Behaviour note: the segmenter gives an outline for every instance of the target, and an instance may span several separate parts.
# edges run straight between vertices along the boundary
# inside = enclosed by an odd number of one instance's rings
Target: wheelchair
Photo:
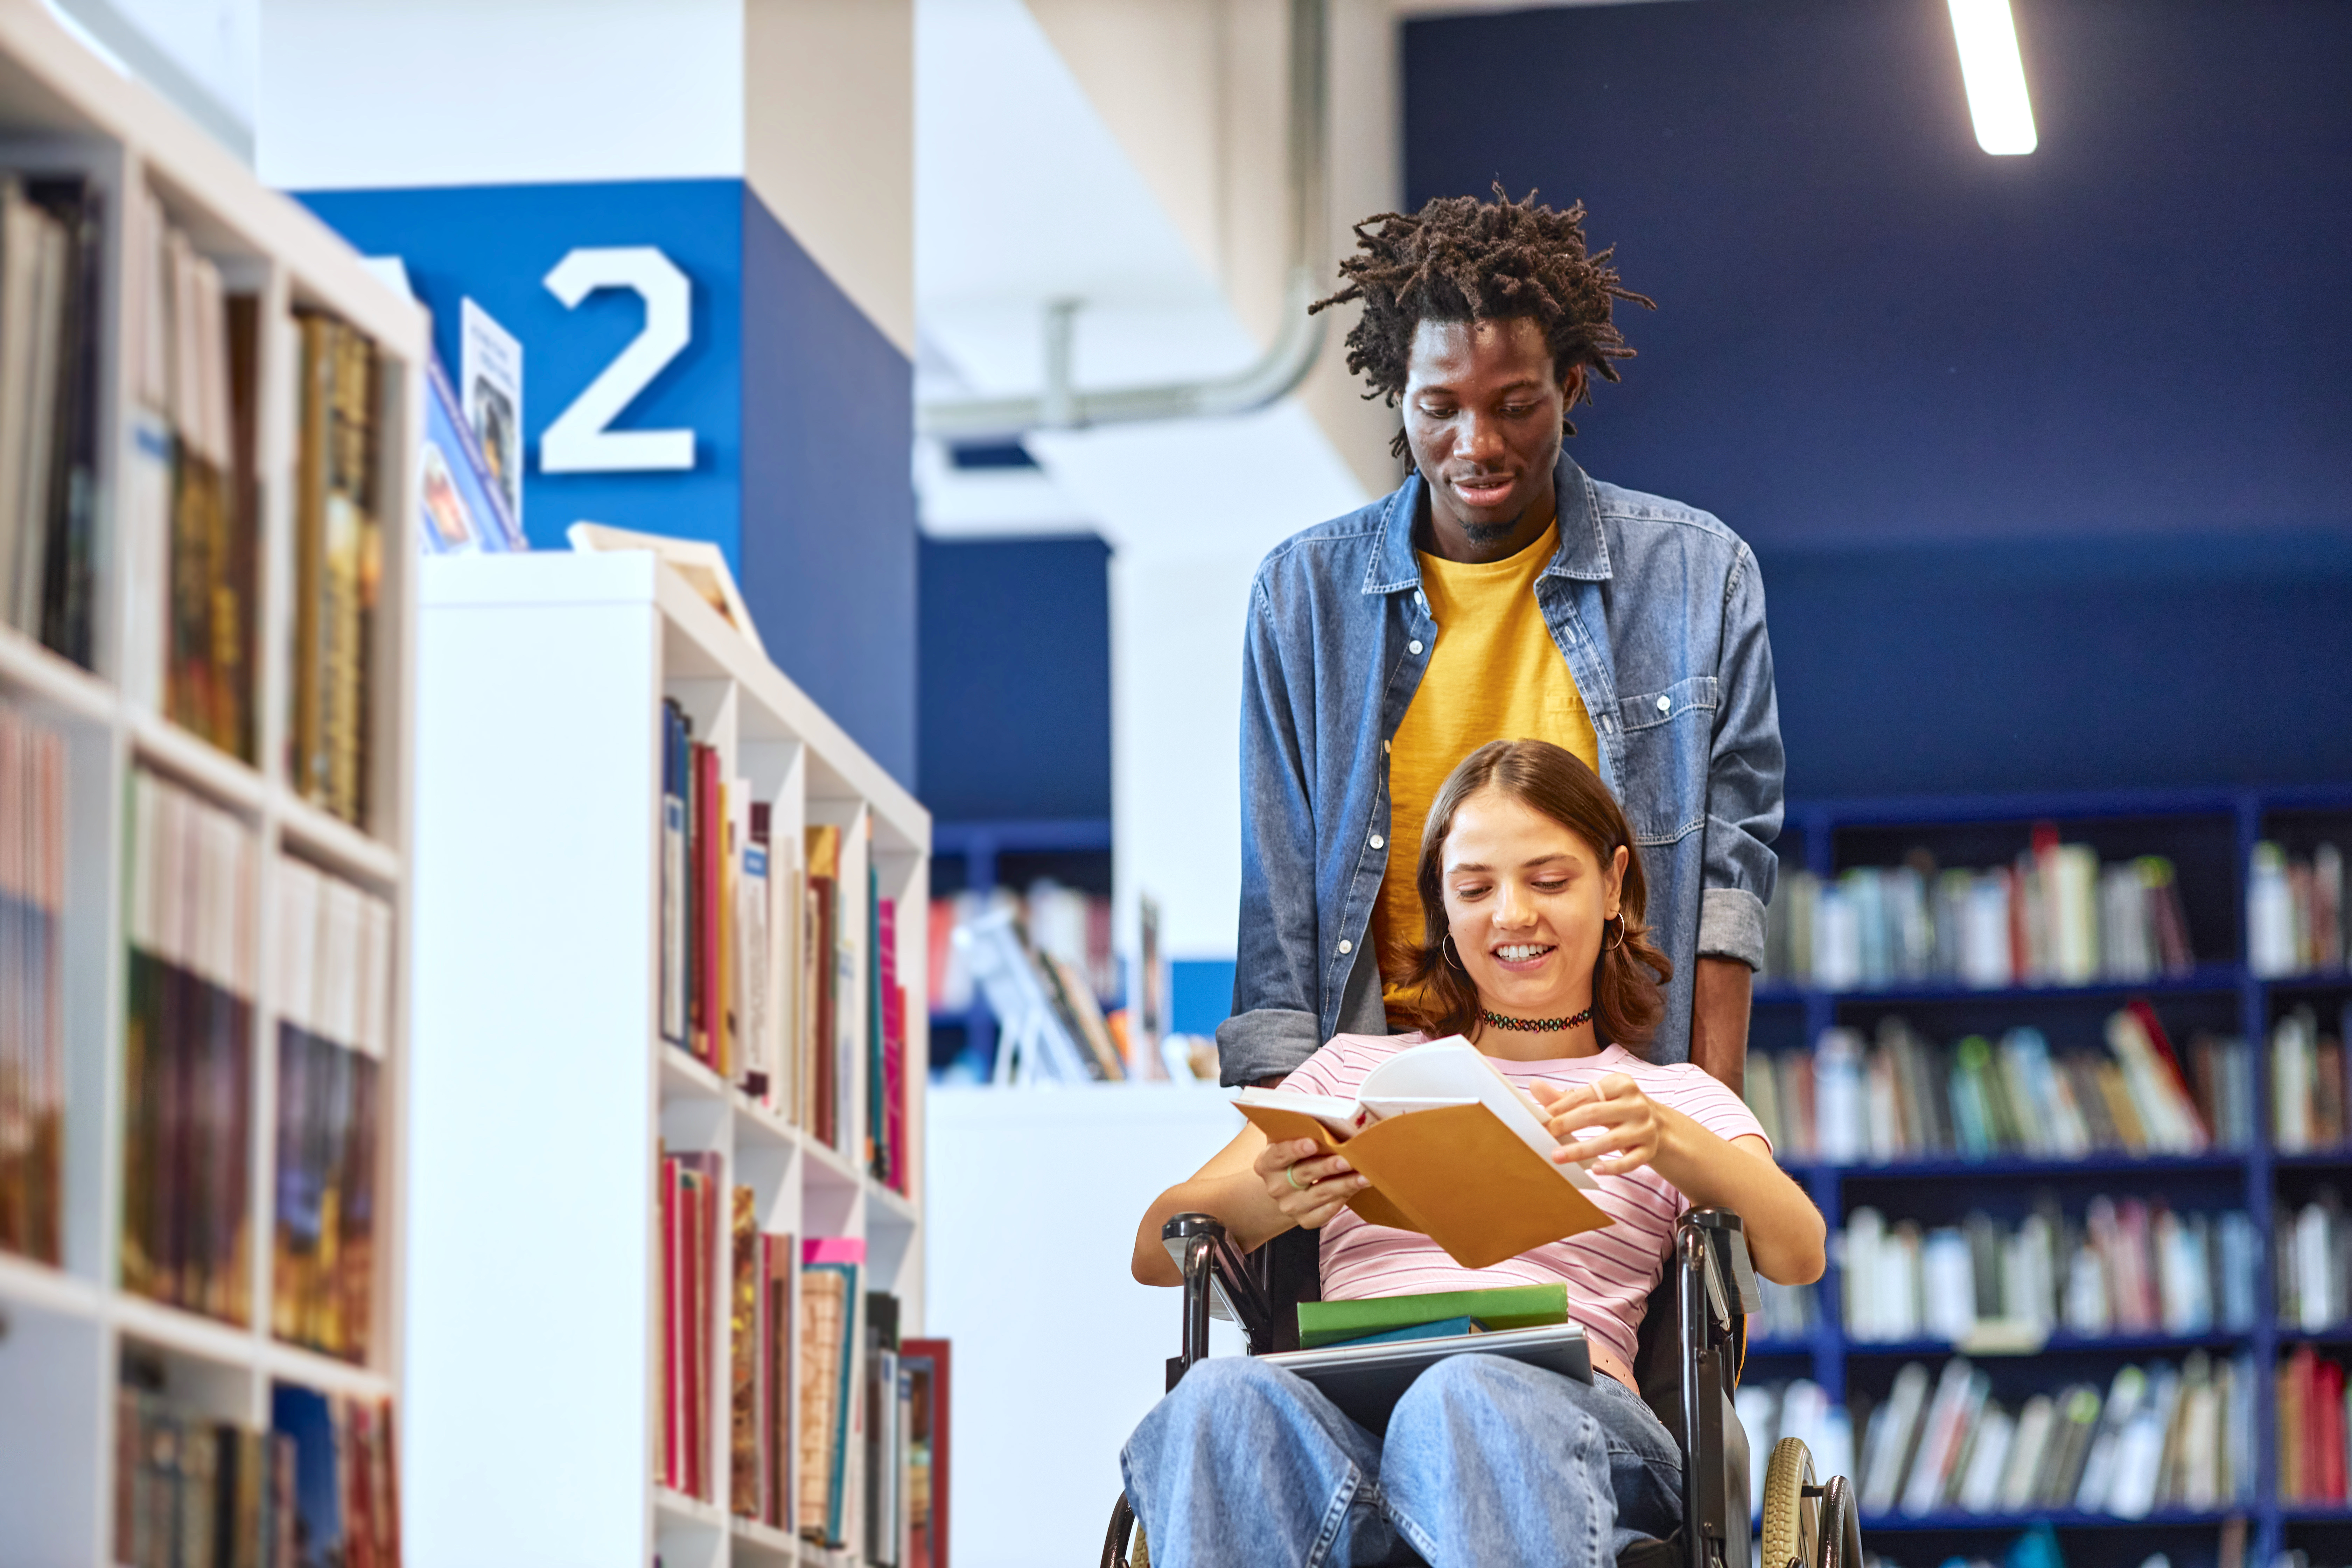
[[[1855,1498],[1847,1477],[1817,1481],[1805,1444],[1793,1436],[1778,1442],[1768,1462],[1761,1514],[1751,1535],[1749,1450],[1733,1400],[1745,1352],[1747,1315],[1761,1304],[1740,1221],[1730,1210],[1686,1211],[1677,1225],[1672,1260],[1647,1302],[1633,1368],[1642,1395],[1677,1440],[1685,1458],[1681,1527],[1666,1543],[1635,1545],[1618,1563],[1625,1568],[1864,1568]],[[1293,1230],[1245,1256],[1231,1244],[1221,1223],[1205,1214],[1173,1216],[1163,1227],[1163,1243],[1183,1275],[1181,1352],[1166,1363],[1169,1390],[1209,1352],[1209,1320],[1223,1317],[1242,1329],[1251,1355],[1297,1349],[1296,1302],[1320,1298],[1317,1232]],[[1100,1568],[1148,1568],[1148,1546],[1123,1492],[1113,1509]]]

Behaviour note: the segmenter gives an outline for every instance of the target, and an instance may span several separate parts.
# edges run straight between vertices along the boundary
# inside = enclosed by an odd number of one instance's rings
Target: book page
[[[1510,1083],[1486,1056],[1458,1036],[1406,1049],[1370,1069],[1358,1092],[1365,1104],[1416,1100],[1484,1103],[1511,1132],[1546,1159],[1561,1145],[1548,1131],[1532,1100]],[[1571,1185],[1594,1190],[1594,1179],[1579,1164],[1554,1166]]]
[[[1253,1087],[1240,1088],[1232,1098],[1234,1104],[1290,1111],[1311,1118],[1329,1131],[1336,1139],[1343,1141],[1373,1120],[1358,1103],[1339,1097]]]

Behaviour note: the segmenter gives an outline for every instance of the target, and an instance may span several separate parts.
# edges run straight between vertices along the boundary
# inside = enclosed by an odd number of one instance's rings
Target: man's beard
[[[1506,521],[1481,523],[1465,521],[1461,525],[1465,538],[1474,548],[1482,550],[1494,548],[1506,543],[1523,520],[1524,514]]]

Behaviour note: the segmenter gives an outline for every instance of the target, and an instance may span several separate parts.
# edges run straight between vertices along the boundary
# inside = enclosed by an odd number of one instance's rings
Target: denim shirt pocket
[[[1715,677],[1693,676],[1659,689],[1622,697],[1617,707],[1626,756],[1622,803],[1643,847],[1672,844],[1704,826],[1714,722],[1718,702],[1718,685]]]

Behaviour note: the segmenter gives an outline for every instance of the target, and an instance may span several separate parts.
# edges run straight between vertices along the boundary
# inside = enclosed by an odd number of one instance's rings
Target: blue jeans
[[[1435,1568],[1608,1568],[1632,1540],[1669,1535],[1680,1523],[1682,1460],[1675,1442],[1643,1401],[1603,1373],[1587,1384],[1496,1355],[1462,1354],[1434,1363],[1396,1405],[1384,1441],[1344,1415],[1297,1375],[1246,1355],[1199,1362],[1139,1425],[1121,1456],[1127,1495],[1143,1523],[1154,1568],[1351,1568],[1423,1561]]]

